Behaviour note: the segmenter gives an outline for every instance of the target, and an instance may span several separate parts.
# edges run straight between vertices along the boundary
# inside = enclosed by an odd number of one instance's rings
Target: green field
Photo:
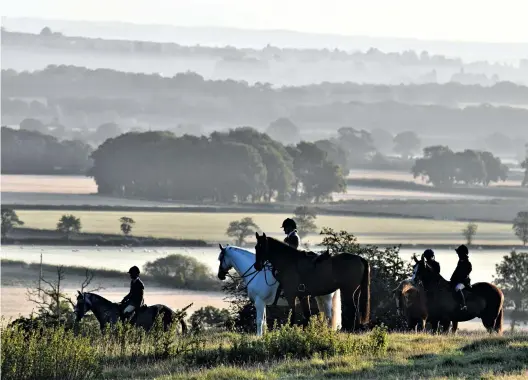
[[[290,214],[240,213],[180,213],[85,211],[62,211],[18,210],[19,217],[25,222],[25,227],[43,229],[55,229],[58,219],[65,214],[73,214],[81,219],[83,232],[114,234],[119,233],[119,218],[125,216],[132,217],[136,222],[132,235],[141,236],[164,237],[187,239],[201,239],[211,242],[225,242],[230,239],[224,234],[229,222],[247,216],[252,216],[263,232],[277,236],[282,236],[281,223]],[[465,222],[427,220],[421,219],[332,216],[324,215],[318,217],[316,221],[318,227],[330,227],[336,230],[346,230],[357,235],[361,243],[391,244],[396,243],[407,244],[411,243],[420,244],[436,243],[441,244],[453,244],[460,243],[462,239],[461,230],[465,227]],[[520,244],[512,232],[511,224],[491,223],[479,223],[478,232],[475,240],[475,244],[506,245]],[[320,241],[320,235],[312,235],[306,238],[312,243]]]

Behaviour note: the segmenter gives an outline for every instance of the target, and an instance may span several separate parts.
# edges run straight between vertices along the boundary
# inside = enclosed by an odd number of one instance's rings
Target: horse
[[[279,284],[272,272],[271,268],[266,266],[260,271],[254,270],[255,254],[247,250],[234,246],[228,246],[224,247],[219,243],[220,250],[219,259],[218,279],[224,281],[230,269],[234,268],[244,282],[250,300],[254,303],[256,310],[256,314],[257,336],[261,336],[263,332],[263,327],[266,320],[266,306],[274,303]],[[336,301],[337,295],[335,292],[329,294],[316,297],[318,307],[329,321],[333,328],[337,328],[336,315],[334,308],[340,308]]]
[[[456,327],[455,322],[461,322],[470,320],[477,317],[481,319],[484,326],[488,332],[502,334],[503,329],[504,309],[504,296],[502,291],[496,286],[490,283],[484,282],[474,283],[469,290],[463,290],[465,295],[467,310],[460,310],[459,302],[455,298],[452,284],[434,271],[423,258],[416,264],[415,278],[421,281],[427,293],[427,307],[428,313],[432,320],[437,321],[444,326],[444,331],[447,332],[450,320],[454,322],[454,329],[456,332]]]
[[[426,323],[428,315],[427,312],[425,292],[424,290],[416,286],[409,280],[403,280],[393,291],[393,296],[396,302],[397,312],[399,316],[403,316],[406,320],[408,329],[412,331],[425,331]]]
[[[76,322],[79,322],[90,309],[100,324],[101,331],[103,331],[106,325],[114,326],[120,320],[121,312],[121,307],[119,304],[112,302],[97,294],[88,292],[84,293],[78,292],[77,302],[74,308],[74,312],[76,316]],[[137,327],[140,327],[148,331],[152,328],[158,316],[162,316],[163,327],[166,332],[176,318],[180,320],[182,334],[187,332],[187,326],[184,320],[178,317],[175,312],[165,305],[157,304],[158,305],[146,306],[144,305],[137,310],[130,323]]]
[[[310,317],[310,307],[307,296],[318,296],[331,293],[340,288],[342,308],[342,329],[350,331],[368,323],[370,316],[370,266],[367,260],[357,255],[346,253],[341,253],[333,256],[327,255],[319,256],[312,252],[300,251],[282,242],[271,237],[267,237],[265,233],[261,236],[256,232],[257,243],[255,247],[256,253],[255,269],[261,270],[268,261],[278,272],[277,277],[283,288],[285,296],[293,315],[295,314],[295,301],[298,296],[300,300],[304,318],[303,324],[307,324]],[[350,318],[351,314],[355,318]]]

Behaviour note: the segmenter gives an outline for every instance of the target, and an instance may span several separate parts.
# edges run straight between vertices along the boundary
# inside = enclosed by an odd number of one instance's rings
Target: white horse
[[[250,299],[255,305],[257,316],[257,336],[261,336],[266,318],[266,305],[270,305],[274,302],[279,284],[269,267],[264,267],[262,271],[255,271],[254,266],[256,257],[255,254],[247,250],[234,246],[229,246],[223,247],[219,244],[220,248],[218,278],[221,280],[225,280],[227,274],[231,267],[235,269],[244,282]],[[339,321],[337,320],[341,315],[341,304],[339,298],[339,290],[327,295],[315,297],[318,307],[324,314],[333,328],[337,330]]]

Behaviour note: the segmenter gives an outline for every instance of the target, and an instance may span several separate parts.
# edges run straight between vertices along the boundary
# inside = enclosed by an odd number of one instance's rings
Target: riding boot
[[[467,310],[466,302],[465,301],[465,297],[462,290],[456,292],[459,294],[460,310]]]

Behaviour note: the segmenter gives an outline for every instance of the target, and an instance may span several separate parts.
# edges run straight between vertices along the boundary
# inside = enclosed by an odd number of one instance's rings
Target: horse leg
[[[290,326],[294,326],[296,321],[296,296],[293,296],[285,295],[286,298],[289,306],[291,315],[289,316],[290,320]]]
[[[342,318],[342,330],[350,332],[354,331],[358,317],[358,304],[359,298],[357,293],[361,293],[360,292],[359,286],[355,291],[351,289],[341,289]]]
[[[458,321],[452,321],[452,333],[455,334],[456,334],[458,327]]]
[[[439,324],[439,320],[430,320],[432,333],[435,334],[438,332]]]
[[[442,328],[442,333],[446,334],[450,332],[449,331],[451,321],[449,320],[442,320],[440,324],[441,324]]]
[[[303,325],[305,328],[308,324],[311,316],[311,312],[309,300],[309,296],[305,296],[300,299],[301,306],[303,314]]]
[[[256,319],[257,331],[257,336],[262,336],[263,332],[263,327],[265,322],[266,312],[266,306],[264,302],[260,297],[256,297],[255,302],[256,313],[257,315]]]
[[[333,298],[333,292],[332,294],[321,296],[316,297],[316,301],[320,312],[323,312],[327,320],[330,327],[332,326],[333,316],[333,310],[332,306]]]
[[[419,332],[424,333],[426,330],[426,318],[421,318],[419,321],[418,326]]]

